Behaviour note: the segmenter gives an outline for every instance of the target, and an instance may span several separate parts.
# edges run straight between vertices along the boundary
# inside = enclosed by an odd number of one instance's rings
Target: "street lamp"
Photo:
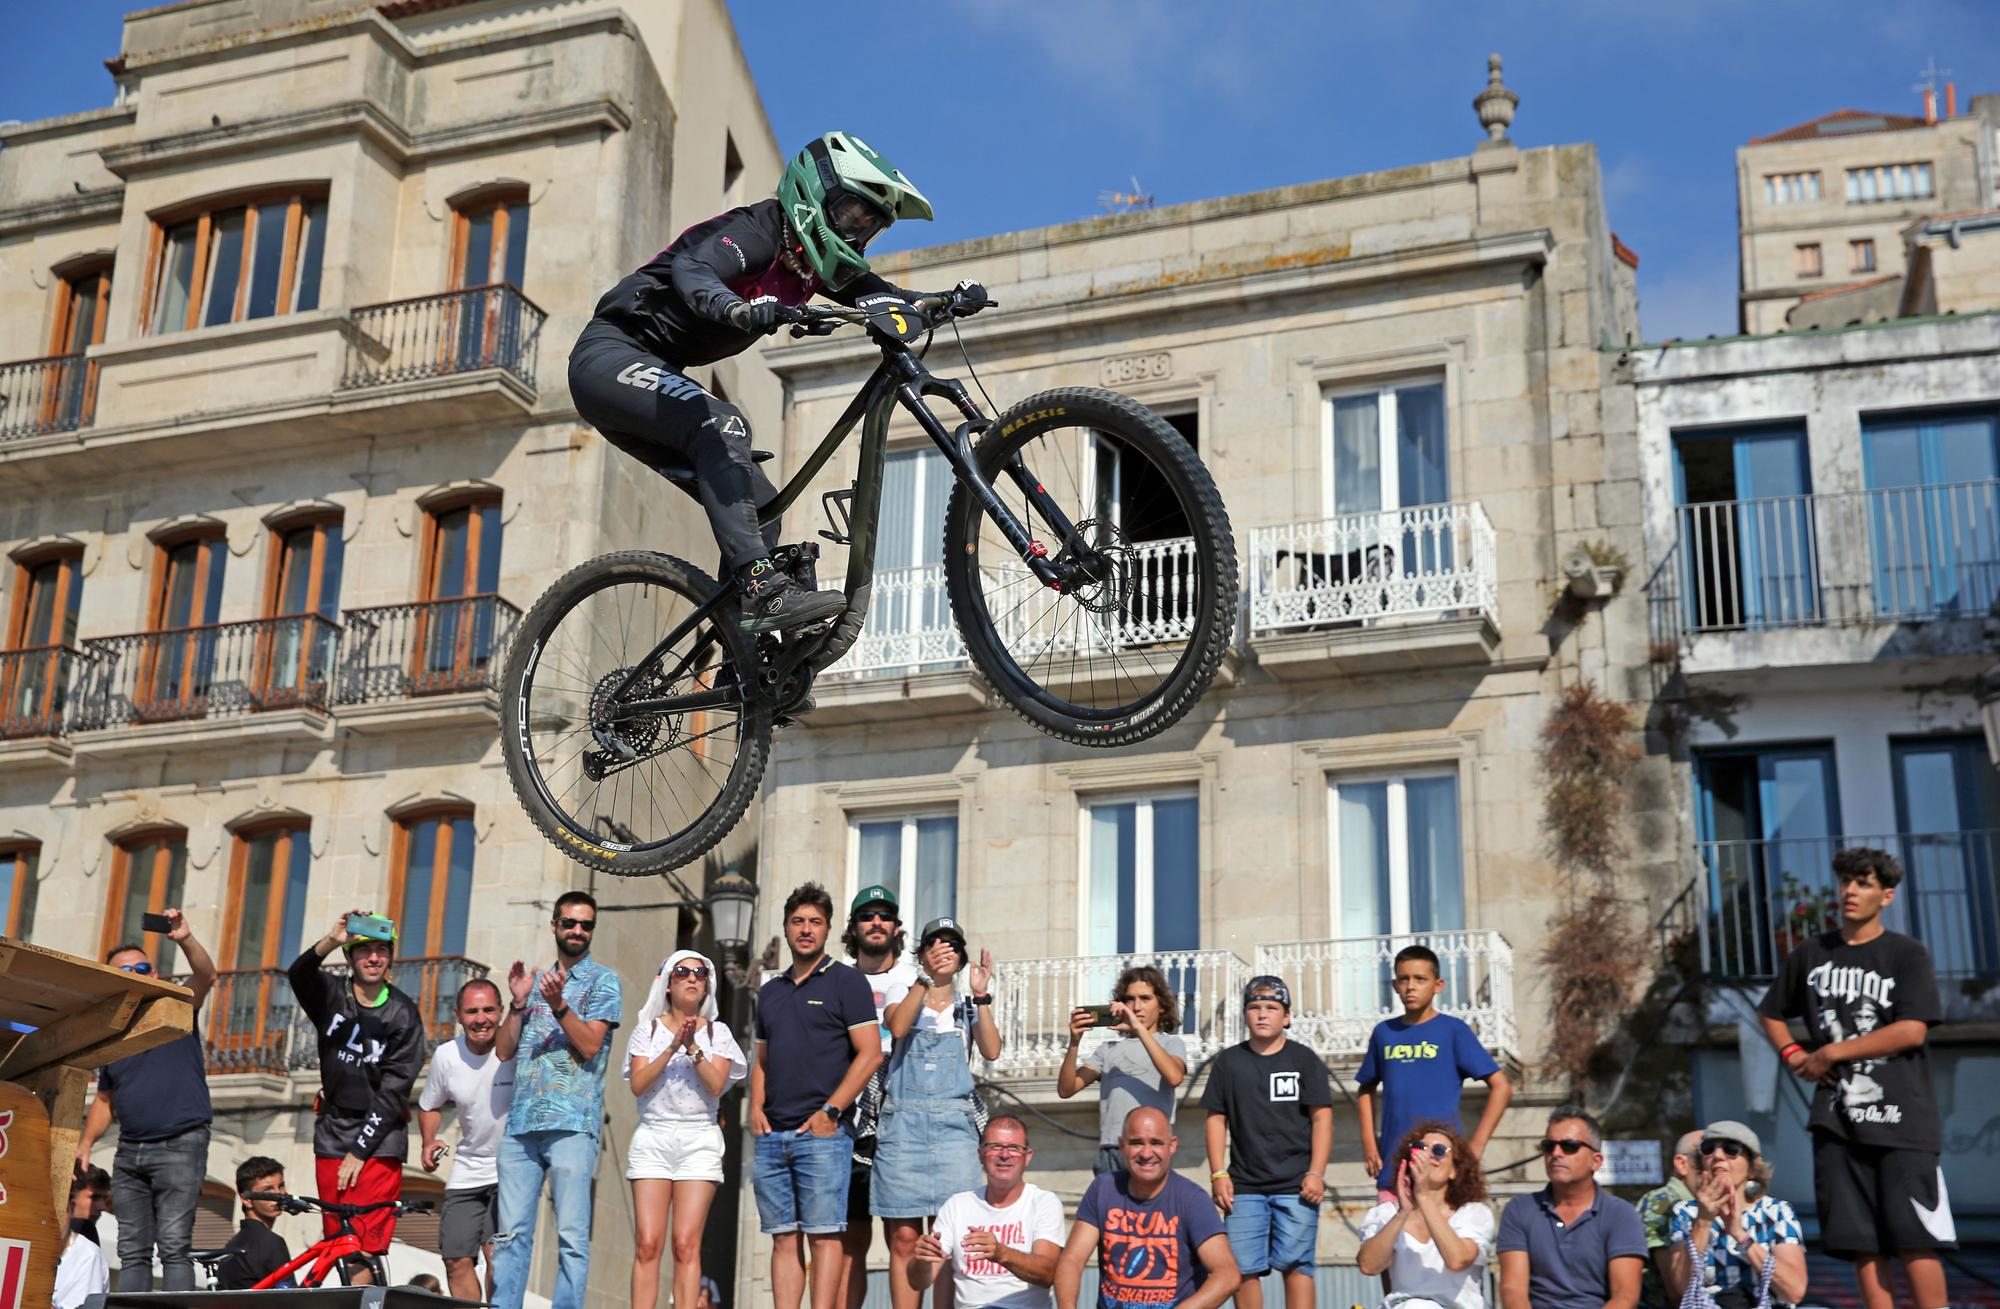
[[[757,886],[733,871],[717,879],[709,886],[706,901],[716,943],[726,957],[747,948],[757,895]]]

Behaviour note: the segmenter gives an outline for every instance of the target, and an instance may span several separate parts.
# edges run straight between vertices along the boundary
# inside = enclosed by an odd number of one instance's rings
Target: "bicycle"
[[[247,1192],[242,1198],[278,1201],[286,1213],[305,1214],[315,1209],[340,1219],[336,1232],[312,1244],[280,1268],[260,1279],[249,1290],[270,1290],[285,1284],[302,1288],[321,1286],[330,1272],[338,1271],[342,1285],[350,1285],[346,1261],[357,1259],[366,1263],[373,1275],[373,1285],[389,1286],[386,1262],[381,1255],[363,1251],[352,1220],[365,1213],[391,1208],[398,1214],[432,1212],[436,1207],[428,1202],[383,1201],[364,1205],[349,1205],[279,1192]],[[225,1249],[192,1251],[193,1259],[204,1267],[208,1289],[215,1290],[220,1266],[229,1252]],[[291,1275],[309,1262],[313,1267],[296,1278]]]
[[[1150,739],[1180,721],[1212,683],[1234,630],[1237,596],[1236,552],[1223,502],[1193,448],[1172,426],[1144,406],[1106,389],[1073,387],[1041,392],[988,419],[959,380],[933,375],[923,358],[938,327],[993,305],[959,290],[929,297],[866,297],[856,307],[810,306],[791,311],[793,336],[824,336],[851,325],[865,328],[882,358],[809,457],[759,515],[768,526],[795,503],[859,424],[859,470],[847,490],[824,493],[825,539],[848,547],[844,613],[782,637],[742,632],[735,585],[665,553],[626,550],[584,562],[553,584],[524,616],[501,673],[502,748],[508,776],[529,817],[563,853],[589,867],[624,876],[660,872],[696,860],[735,826],[761,782],[774,725],[807,709],[814,680],[860,639],[870,606],[891,416],[900,406],[932,440],[955,477],[943,515],[943,587],[965,654],[997,696],[1042,733],[1079,745],[1106,749]],[[773,561],[815,590],[816,542],[777,550]],[[948,401],[963,419],[949,431],[927,402]],[[694,470],[670,467],[668,480],[692,490]]]

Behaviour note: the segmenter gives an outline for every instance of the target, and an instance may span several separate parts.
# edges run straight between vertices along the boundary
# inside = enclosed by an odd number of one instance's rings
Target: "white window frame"
[[[915,872],[918,820],[948,817],[953,820],[954,875],[952,916],[956,917],[963,863],[959,848],[963,825],[958,805],[934,805],[911,807],[848,811],[846,870],[844,904],[851,904],[861,885],[859,869],[860,825],[893,822],[901,823],[896,885],[898,913],[907,936],[907,956],[915,958],[917,936],[926,922],[937,915],[920,905],[914,906],[924,914],[912,921],[910,897],[914,890],[909,884]],[[846,918],[843,914],[840,926],[844,929]]]
[[[1820,173],[1816,170],[1785,173],[1764,174],[1766,204],[1774,206],[1818,202],[1823,196]]]
[[[1410,926],[1410,883],[1406,784],[1411,781],[1449,777],[1455,780],[1459,838],[1459,865],[1462,895],[1470,866],[1466,854],[1466,787],[1462,769],[1447,765],[1358,773],[1326,773],[1327,870],[1329,901],[1329,938],[1342,937],[1341,914],[1340,830],[1338,792],[1342,785],[1388,784],[1387,808],[1390,912],[1390,937],[1414,936],[1419,932]]]
[[[1090,948],[1091,870],[1091,811],[1095,806],[1131,804],[1135,805],[1135,936],[1133,954],[1152,953],[1153,899],[1153,830],[1151,806],[1161,800],[1194,800],[1198,827],[1200,820],[1201,792],[1198,786],[1160,788],[1138,792],[1102,792],[1079,796],[1077,836],[1078,877],[1077,954],[1084,957],[1096,953]],[[1202,867],[1199,845],[1194,853],[1198,886],[1206,873]]]
[[[1378,406],[1378,454],[1381,461],[1383,502],[1376,510],[1389,516],[1401,511],[1399,433],[1396,391],[1434,385],[1444,390],[1447,462],[1454,448],[1448,384],[1445,374],[1427,372],[1366,383],[1323,387],[1321,392],[1322,518],[1336,517],[1335,401],[1342,399],[1374,395]]]

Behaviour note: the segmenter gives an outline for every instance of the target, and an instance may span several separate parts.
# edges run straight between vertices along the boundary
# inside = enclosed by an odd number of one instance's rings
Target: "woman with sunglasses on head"
[[[635,1260],[631,1285],[631,1309],[655,1309],[660,1266],[671,1220],[675,1305],[695,1305],[701,1287],[700,1243],[715,1188],[723,1179],[724,1136],[717,1114],[720,1096],[747,1076],[748,1062],[727,1026],[718,1019],[714,994],[715,968],[707,958],[693,950],[678,950],[663,962],[633,1028],[624,1072],[639,1105],[639,1120],[629,1148],[627,1176],[634,1190]]]
[[[1750,1309],[1775,1303],[1796,1304],[1807,1288],[1807,1269],[1801,1227],[1789,1204],[1767,1194],[1772,1172],[1755,1131],[1735,1121],[1718,1121],[1705,1128],[1699,1147],[1695,1199],[1677,1204],[1672,1219],[1668,1290],[1690,1309]]]
[[[1361,1219],[1362,1244],[1355,1260],[1362,1274],[1376,1276],[1386,1272],[1394,1292],[1383,1301],[1385,1306],[1436,1306],[1440,1309],[1484,1309],[1484,1275],[1497,1230],[1493,1211],[1485,1204],[1486,1188],[1481,1168],[1466,1139],[1451,1125],[1439,1120],[1419,1121],[1403,1138],[1391,1160],[1397,1200],[1376,1205]]]

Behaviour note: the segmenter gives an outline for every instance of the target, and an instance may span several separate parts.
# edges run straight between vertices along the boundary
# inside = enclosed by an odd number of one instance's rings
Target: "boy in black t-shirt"
[[[1841,899],[1841,927],[1793,948],[1759,1007],[1766,1033],[1788,1071],[1817,1086],[1809,1123],[1813,1137],[1816,1199],[1823,1243],[1830,1253],[1853,1259],[1867,1309],[1891,1309],[1893,1300],[1887,1262],[1892,1254],[1902,1259],[1918,1309],[1944,1309],[1948,1291],[1937,1251],[1956,1248],[1955,1230],[1939,1165],[1941,1131],[1927,1055],[1927,1029],[1943,1019],[1930,955],[1919,941],[1884,929],[1881,912],[1894,901],[1904,870],[1886,851],[1859,848],[1839,851],[1832,864]],[[1802,1018],[1810,1045],[1793,1039],[1787,1019]]]
[[[1317,1219],[1332,1138],[1331,1084],[1324,1063],[1311,1049],[1285,1039],[1290,1019],[1290,990],[1278,976],[1258,976],[1247,985],[1243,998],[1249,1039],[1217,1056],[1203,1100],[1212,1193],[1244,1278],[1234,1297],[1238,1309],[1262,1309],[1261,1276],[1274,1267],[1283,1274],[1288,1309],[1309,1309],[1314,1303]]]
[[[236,1186],[244,1217],[239,1229],[226,1246],[227,1256],[217,1267],[218,1290],[247,1290],[291,1260],[288,1244],[273,1229],[281,1208],[278,1201],[243,1198],[249,1193],[273,1193],[285,1191],[284,1167],[273,1158],[258,1156],[245,1160],[236,1170]]]

